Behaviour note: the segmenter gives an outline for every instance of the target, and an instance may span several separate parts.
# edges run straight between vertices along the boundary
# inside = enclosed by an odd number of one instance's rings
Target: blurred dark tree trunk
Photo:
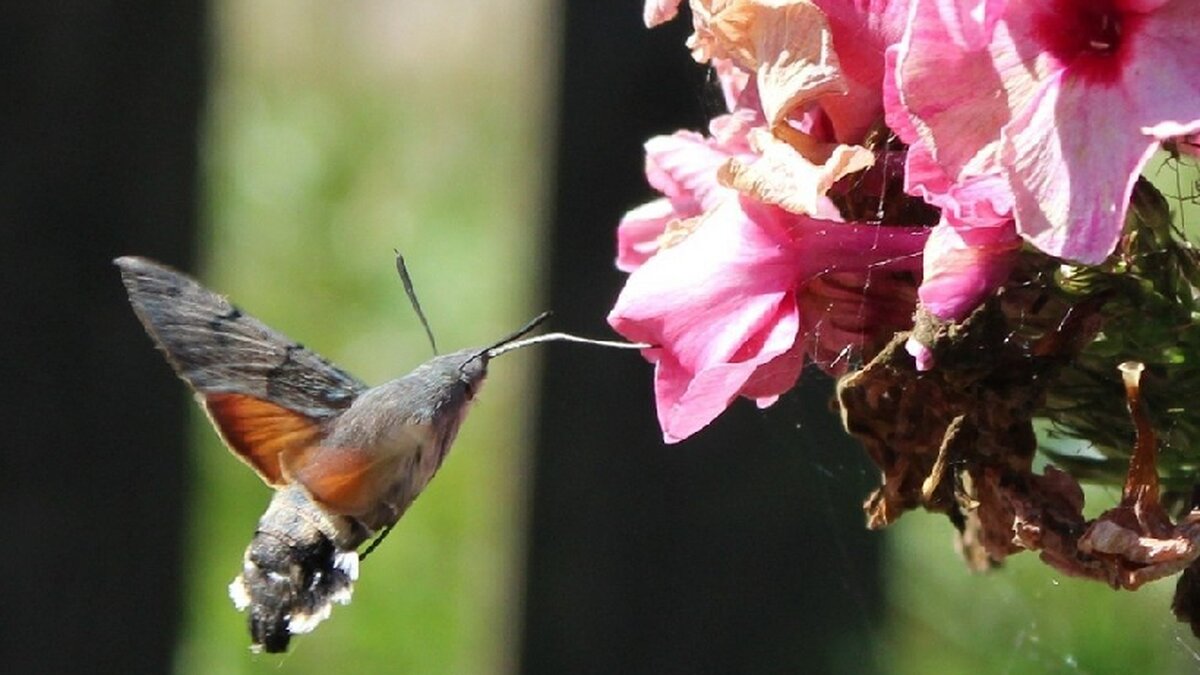
[[[129,252],[152,256],[186,268],[194,257],[197,214],[197,129],[203,101],[207,20],[200,0],[167,3],[72,0],[64,3],[12,2],[0,8],[3,108],[0,138],[0,379],[4,384],[3,444],[0,448],[0,499],[7,547],[0,559],[0,663],[4,672],[165,672],[170,670],[180,610],[185,474],[186,400],[132,314],[111,258]]]
[[[861,449],[844,435],[828,409],[830,381],[807,371],[803,386],[764,414],[742,401],[707,430],[679,446],[664,447],[654,419],[650,366],[632,354],[564,347],[546,349],[535,464],[532,527],[528,541],[522,669],[524,673],[868,673],[881,669],[871,655],[882,612],[878,534],[866,532],[860,503],[878,479]],[[557,328],[597,335],[624,277],[613,268],[616,223],[622,212],[651,196],[642,173],[643,141],[681,127],[701,130],[723,105],[704,69],[692,62],[683,44],[691,23],[686,17],[650,32],[641,25],[639,3],[565,2],[564,66],[560,88],[556,179],[549,242],[552,258],[546,279]]]

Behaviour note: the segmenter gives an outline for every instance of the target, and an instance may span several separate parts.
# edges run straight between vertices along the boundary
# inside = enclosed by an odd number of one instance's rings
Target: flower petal
[[[1002,15],[1008,4],[1008,0],[937,0],[936,5],[941,24],[946,28],[956,46],[966,49],[980,49],[988,44],[993,28]]]
[[[669,223],[679,217],[669,199],[661,198],[637,207],[626,213],[617,227],[618,253],[616,265],[621,271],[631,272],[647,260],[658,250],[660,237],[665,231]]]
[[[751,137],[752,142],[762,155],[750,162],[737,158],[730,160],[717,175],[721,182],[764,203],[777,205],[793,213],[817,215],[824,210],[823,200],[831,185],[843,177],[870,167],[874,162],[874,155],[864,147],[836,144],[814,144],[809,149],[824,157],[816,159],[824,163],[816,164],[794,147],[763,129],[758,129]]]
[[[708,18],[707,28],[721,56],[725,56],[744,69],[756,73],[759,97],[769,124],[773,126],[783,122],[790,112],[802,104],[828,94],[845,92],[831,35],[822,12],[806,0],[735,0]]]
[[[798,252],[768,229],[750,219],[737,200],[728,201],[706,216],[689,236],[673,246],[662,250],[631,274],[608,320],[616,330],[630,339],[659,345],[673,353],[683,365],[697,372],[718,363],[731,361],[736,355],[745,360],[741,350],[750,338],[764,327],[793,286],[802,268]]]
[[[1021,243],[1011,220],[993,224],[978,225],[965,222],[946,216],[932,231],[926,243],[924,262],[924,278],[919,290],[922,307],[941,320],[956,321],[963,319],[1006,280],[1014,267]]]
[[[900,40],[907,22],[909,0],[813,0],[824,14],[833,38],[833,46],[839,57],[839,65],[846,91],[839,95],[825,96],[820,102],[835,130],[834,140],[844,143],[861,143],[871,127],[878,122],[882,104],[880,94],[885,65],[884,54],[886,49]]]
[[[679,131],[673,134],[654,137],[645,143],[646,157],[645,169],[648,182],[672,201],[680,218],[692,217],[710,209],[731,193],[717,181],[717,170],[731,157],[741,154],[749,156],[750,148],[744,136],[750,129],[739,124],[736,117],[729,115],[713,120],[713,127],[723,133],[720,137],[706,137],[693,131]]]
[[[1146,133],[1158,139],[1200,132],[1200,79],[1197,75],[1197,56],[1200,52],[1200,10],[1193,0],[1170,0],[1140,17],[1135,31],[1131,33],[1120,84],[1127,98],[1123,103],[1127,113]]]
[[[647,28],[652,28],[671,20],[677,15],[681,0],[645,0],[643,12],[643,20]]]
[[[1074,79],[1065,79],[1059,84],[1046,86],[1042,95],[1006,128],[1003,161],[1014,196],[1018,232],[1047,254],[1087,264],[1099,264],[1112,253],[1121,235],[1129,199],[1141,169],[1157,149],[1157,143],[1130,128],[1123,92],[1114,89],[1089,87]],[[1095,142],[1098,136],[1106,142]]]
[[[915,0],[913,18],[908,31],[895,52],[895,82],[887,86],[895,88],[884,100],[888,107],[888,122],[910,146],[920,140],[931,158],[940,165],[953,183],[970,166],[975,174],[994,172],[994,157],[1000,130],[1010,117],[1010,102],[990,53],[985,50],[967,50],[955,44],[954,33],[941,23],[936,2],[932,0]]]
[[[798,325],[798,315],[794,301],[788,302],[786,298],[779,304],[777,314],[768,320],[764,329],[748,341],[745,351],[752,356],[751,360],[717,364],[692,375],[683,365],[666,355],[660,360],[655,375],[655,386],[658,415],[665,442],[672,443],[685,439],[706,426],[722,413],[739,394],[758,399],[771,401],[794,385],[803,364],[803,358],[794,347]]]

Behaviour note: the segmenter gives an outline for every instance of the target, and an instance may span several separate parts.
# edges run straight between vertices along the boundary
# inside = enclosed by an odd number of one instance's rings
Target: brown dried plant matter
[[[1100,330],[1099,308],[1102,297],[1063,310],[1058,321],[1040,336],[1026,337],[1011,330],[998,301],[992,301],[955,326],[919,316],[915,334],[934,350],[937,366],[929,372],[917,372],[904,346],[909,334],[898,335],[866,368],[842,378],[837,395],[846,430],[861,440],[883,475],[883,484],[865,503],[869,527],[882,528],[916,507],[946,514],[959,530],[963,555],[974,569],[988,568],[1020,550],[1038,550],[1043,561],[1066,574],[1099,580],[1115,588],[1135,589],[1147,582],[1174,574],[1193,564],[1200,555],[1200,509],[1194,509],[1174,524],[1160,501],[1156,464],[1157,440],[1140,398],[1140,364],[1122,364],[1128,403],[1138,432],[1121,502],[1090,522],[1083,517],[1084,493],[1073,476],[1051,466],[1040,476],[1031,467],[1037,443],[1032,424],[1055,373],[1081,350]],[[1181,620],[1200,625],[1200,569],[1192,567],[1180,582],[1174,609]]]

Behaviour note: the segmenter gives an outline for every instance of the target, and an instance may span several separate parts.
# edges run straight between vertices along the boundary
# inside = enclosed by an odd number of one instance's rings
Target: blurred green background
[[[204,146],[206,196],[202,276],[248,311],[373,384],[405,372],[430,354],[391,265],[393,246],[405,252],[416,286],[443,350],[479,344],[514,328],[543,307],[539,304],[540,240],[554,126],[552,112],[558,39],[555,5],[513,0],[354,3],[352,12],[342,3],[222,0],[213,4],[214,58]],[[175,664],[181,673],[306,672],[504,673],[515,670],[521,611],[520,564],[526,513],[531,382],[537,354],[521,353],[500,361],[440,475],[364,568],[354,601],[283,657],[247,654],[244,616],[233,611],[225,591],[269,495],[266,487],[223,449],[201,414],[195,413],[186,618]],[[886,534],[887,623],[864,649],[886,673],[1189,673],[1200,665],[1199,644],[1168,612],[1172,580],[1130,594],[1062,577],[1026,553],[992,575],[970,575],[954,553],[946,520],[914,513]],[[1092,490],[1088,500],[1095,512],[1116,502],[1113,491]]]
[[[487,343],[513,330],[541,309],[534,295],[546,145],[550,143],[548,105],[554,15],[547,4],[505,0],[352,4],[282,1],[213,3],[215,49],[205,143],[206,229],[201,257],[204,278],[247,310],[373,385],[403,374],[432,354],[394,271],[392,248],[401,249],[440,346],[445,351]],[[483,673],[504,671],[513,665],[520,608],[517,569],[526,478],[529,353],[499,359],[433,489],[419,500],[366,565],[353,602],[284,657],[254,656],[237,647],[246,643],[245,616],[232,610],[226,590],[270,492],[256,477],[228,454],[198,410],[193,418],[195,444],[186,620],[177,660],[180,672],[309,672]]]

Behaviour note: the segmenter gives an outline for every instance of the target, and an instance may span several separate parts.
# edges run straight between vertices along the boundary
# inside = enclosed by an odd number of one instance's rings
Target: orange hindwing
[[[248,395],[232,393],[215,393],[202,396],[202,403],[228,446],[235,454],[249,465],[271,486],[280,487],[290,482],[281,469],[280,458],[281,453],[300,450],[315,445],[321,436],[321,427],[311,418],[269,402]]]

